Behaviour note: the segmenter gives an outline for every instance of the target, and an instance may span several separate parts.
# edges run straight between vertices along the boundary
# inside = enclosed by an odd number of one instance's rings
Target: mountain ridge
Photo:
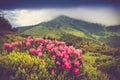
[[[68,17],[68,16],[61,15],[50,21],[45,22],[35,25],[28,27],[24,27],[20,28],[19,26],[18,31],[21,33],[31,35],[37,37],[47,37],[58,38],[56,39],[61,38],[62,35],[72,35],[83,38],[95,40],[99,42],[106,42],[108,45],[109,43],[107,43],[108,40],[107,38],[110,38],[114,44],[116,40],[114,39],[117,39],[118,42],[120,38],[115,38],[115,37],[119,37],[120,36],[119,32],[120,34],[120,30],[119,30],[116,32],[111,30],[113,27],[105,27],[99,24],[91,23],[84,21]],[[116,44],[119,46],[120,44]],[[110,40],[109,42],[111,43]],[[110,30],[108,29],[110,28]]]
[[[47,22],[43,22],[39,24],[28,27],[24,28],[26,27],[22,27],[26,30],[26,29],[30,29],[36,26],[44,26],[48,27],[46,26],[51,27],[58,28],[62,26],[66,26],[66,24],[68,28],[69,27],[77,29],[82,31],[87,30],[91,33],[93,33],[95,31],[97,32],[96,33],[96,34],[101,35],[102,32],[99,32],[97,31],[96,30],[101,29],[99,31],[105,30],[104,29],[104,27],[102,25],[98,24],[91,23],[84,21],[72,18],[62,15],[60,16],[59,16],[56,18],[52,20]],[[19,32],[23,32],[19,30],[22,28],[20,27],[18,27]]]

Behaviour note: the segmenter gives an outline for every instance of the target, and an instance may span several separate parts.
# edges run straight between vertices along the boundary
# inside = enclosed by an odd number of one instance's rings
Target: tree
[[[3,18],[5,17],[0,15],[0,30],[11,30],[12,27],[7,19]]]

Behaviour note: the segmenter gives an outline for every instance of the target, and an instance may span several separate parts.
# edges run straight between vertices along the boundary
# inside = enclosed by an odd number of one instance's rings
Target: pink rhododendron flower
[[[65,69],[65,65],[62,65],[62,69]]]
[[[62,64],[58,61],[56,61],[56,64],[58,65]]]
[[[56,54],[57,56],[62,57],[63,57],[63,55],[59,50]]]
[[[67,43],[63,42],[60,42],[60,45],[65,45]]]
[[[53,69],[51,71],[52,74],[55,74],[56,71]]]
[[[80,65],[79,61],[75,59],[74,61],[74,65],[78,67]]]
[[[72,50],[74,50],[76,49],[72,46],[70,46],[68,47]]]
[[[82,50],[76,49],[75,51],[74,49],[74,54],[80,57],[81,57],[82,53]]]
[[[40,58],[42,56],[42,52],[39,52],[37,53]]]
[[[48,39],[47,39],[43,41],[45,41],[45,43],[53,44],[52,43],[52,41]]]
[[[69,48],[66,52],[68,53],[66,54],[72,54],[74,52],[70,49]]]
[[[64,58],[68,59],[69,57],[70,56],[66,54],[65,56],[64,54]]]
[[[31,42],[26,42],[26,46],[28,47],[31,46]]]
[[[51,57],[55,60],[56,59],[56,55],[54,55]]]
[[[44,43],[44,39],[42,38],[37,38],[36,41],[42,43]]]
[[[9,49],[9,45],[11,44],[5,43],[4,42],[4,47],[5,49]]]
[[[31,36],[28,36],[27,41],[20,41],[16,43],[8,44],[9,43],[4,43],[4,48],[9,50],[6,51],[10,52],[14,47],[18,46],[17,48],[19,49],[20,47],[20,50],[25,51],[22,49],[26,49],[24,50],[28,49],[25,47],[28,47],[30,48],[29,50],[30,53],[33,54],[37,55],[38,56],[42,58],[41,59],[42,59],[41,62],[44,63],[45,63],[46,58],[45,61],[43,58],[45,58],[40,56],[42,56],[46,55],[47,53],[50,58],[51,56],[54,61],[56,65],[54,67],[55,69],[53,69],[50,71],[53,75],[54,74],[57,72],[57,73],[61,73],[61,71],[59,70],[64,69],[66,70],[67,68],[68,72],[74,71],[72,72],[77,75],[78,74],[80,73],[80,69],[78,68],[82,63],[83,65],[84,61],[82,57],[82,50],[78,49],[76,49],[72,46],[67,46],[65,42],[63,42],[55,40],[46,39],[40,38],[35,39]],[[31,49],[30,47],[32,47]],[[59,68],[57,69],[55,68]],[[44,53],[46,54],[43,54]],[[52,54],[49,54],[50,53]],[[58,67],[59,66],[61,67]]]
[[[14,49],[13,48],[13,45],[12,44],[4,43],[4,48],[10,50]]]
[[[47,44],[47,45],[46,49],[49,50],[50,50],[56,45],[54,44]]]
[[[62,62],[67,62],[68,61],[65,57],[64,59],[63,57]]]
[[[55,41],[55,44],[58,45],[59,45],[59,41]]]
[[[54,52],[58,52],[58,47],[53,48],[54,50]]]
[[[59,46],[58,50],[63,51],[64,51],[64,50],[63,46]]]
[[[13,45],[11,43],[9,46],[10,51],[11,50],[13,49]]]
[[[39,47],[38,45],[37,51],[40,52],[42,51],[43,47],[41,44]]]
[[[64,64],[66,69],[68,69],[68,70],[72,68],[72,66],[70,62],[65,62]]]
[[[31,54],[36,54],[37,51],[35,50],[37,49],[31,48],[30,51]]]
[[[33,37],[32,36],[28,36],[27,40],[28,39],[33,39]]]
[[[74,74],[78,75],[80,72],[79,68],[74,68],[73,70]]]
[[[18,46],[18,43],[16,42],[14,43],[10,44],[14,47]]]

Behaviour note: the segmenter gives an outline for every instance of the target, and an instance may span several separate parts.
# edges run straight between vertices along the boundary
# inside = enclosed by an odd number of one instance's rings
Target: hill
[[[41,23],[39,24],[27,27],[18,27],[18,31],[21,33],[34,36],[35,37],[51,37],[56,39],[60,39],[63,35],[72,35],[77,37],[81,37],[83,39],[88,39],[96,41],[100,43],[101,42],[107,42],[105,43],[109,44],[107,41],[108,38],[112,38],[111,40],[116,42],[115,37],[114,40],[112,40],[113,38],[113,37],[110,36],[114,36],[119,37],[120,35],[119,33],[120,31],[119,29],[116,33],[114,30],[111,29],[115,26],[113,26],[107,27],[107,28],[99,24],[92,23],[81,20],[79,20],[72,18],[71,18],[63,15],[59,16],[56,18],[50,21]],[[117,43],[117,47],[120,47],[119,43],[118,45]],[[114,45],[114,42],[112,43],[111,41],[112,45]],[[118,42],[118,37],[117,40]]]

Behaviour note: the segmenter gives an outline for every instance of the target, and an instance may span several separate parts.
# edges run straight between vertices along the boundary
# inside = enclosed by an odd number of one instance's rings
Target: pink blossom
[[[4,43],[4,48],[10,50],[14,49],[13,48],[13,45],[12,44]]]
[[[42,52],[39,52],[37,53],[40,58],[42,56]]]
[[[62,69],[65,69],[65,65],[62,65]]]
[[[31,54],[36,54],[37,51],[35,50],[37,49],[31,48],[30,51]]]
[[[56,71],[53,69],[51,71],[52,74],[55,74]]]
[[[69,49],[74,50],[76,49],[72,46],[69,46]]]
[[[18,43],[16,42],[14,43],[10,44],[14,47],[18,46]]]
[[[56,61],[56,64],[58,65],[62,64],[58,61]]]
[[[55,60],[56,59],[56,55],[54,55],[51,57]]]
[[[66,55],[66,51],[64,51],[60,52],[64,55]]]
[[[9,48],[11,51],[13,48],[13,47],[10,43]]]
[[[72,66],[70,62],[68,61],[64,63],[66,69],[68,69],[68,70],[72,68]]]
[[[74,68],[73,70],[74,74],[78,75],[80,72],[79,68]]]
[[[70,49],[67,49],[66,53],[67,51],[67,54],[72,54],[74,52]]]
[[[9,49],[9,45],[11,44],[5,43],[4,42],[4,47],[5,49]]]
[[[57,41],[55,41],[56,46],[57,45],[61,45],[65,46],[65,42]]]
[[[58,47],[53,48],[55,53],[56,52],[58,51]]]
[[[50,53],[54,52],[54,48],[53,47],[50,51]]]
[[[60,45],[65,45],[67,43],[63,42],[60,42]]]
[[[56,44],[47,44],[47,48],[46,46],[47,50],[51,50],[55,45]]]
[[[57,56],[62,57],[63,57],[63,55],[59,50],[56,54]]]
[[[26,46],[28,47],[31,46],[31,42],[26,42]]]
[[[33,39],[33,37],[32,36],[28,36],[27,40],[28,39]]]
[[[64,50],[63,46],[59,46],[59,48],[57,48],[61,51],[65,51]]]
[[[81,65],[80,64],[79,61],[75,59],[74,61],[74,65],[77,66]]]
[[[68,61],[65,57],[64,59],[63,57],[62,62],[67,62]]]
[[[75,49],[77,50],[74,50],[74,54],[79,57],[81,57],[81,53],[79,49]]]
[[[55,41],[55,44],[58,45],[61,43],[59,41]]]
[[[64,58],[68,59],[69,57],[70,56],[66,54],[65,56],[64,54]]]
[[[44,43],[44,39],[42,38],[38,38],[35,40],[41,43]]]
[[[39,47],[38,45],[37,51],[40,52],[42,51],[43,47],[41,44]]]
[[[46,43],[52,44],[52,41],[48,39],[46,39],[45,42]]]

